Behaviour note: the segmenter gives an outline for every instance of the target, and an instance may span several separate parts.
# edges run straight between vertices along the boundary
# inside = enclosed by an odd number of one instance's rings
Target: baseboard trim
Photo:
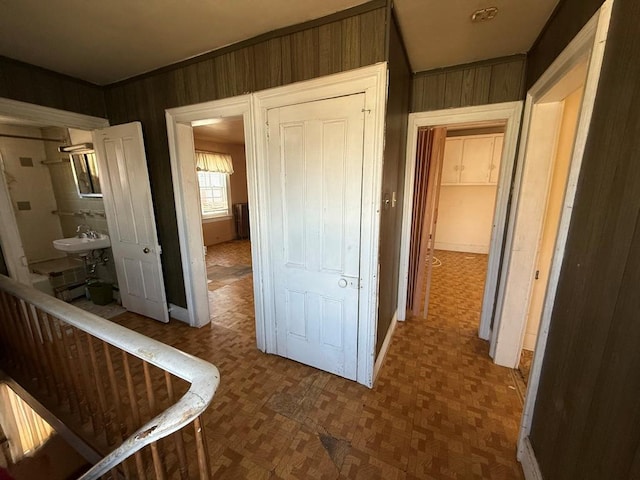
[[[529,437],[526,437],[523,441],[523,445],[520,451],[519,459],[521,463],[526,480],[543,480],[543,478],[532,446]]]
[[[188,310],[184,308],[170,303],[169,306],[169,313],[170,317],[190,325]]]
[[[373,384],[375,384],[376,379],[383,364],[391,342],[398,321],[397,318],[397,310],[393,315],[391,323],[389,327],[380,351],[375,362],[374,369]]]
[[[489,245],[464,244],[441,242],[435,242],[435,250],[442,250],[459,252],[466,253],[489,254]]]

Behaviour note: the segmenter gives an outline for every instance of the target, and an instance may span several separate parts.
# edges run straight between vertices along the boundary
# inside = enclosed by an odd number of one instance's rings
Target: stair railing
[[[83,475],[81,479],[110,478],[193,478],[196,473],[203,480],[210,478],[210,467],[203,422],[200,416],[212,400],[219,383],[219,372],[213,365],[169,346],[0,275],[0,367],[79,437],[104,457]]]

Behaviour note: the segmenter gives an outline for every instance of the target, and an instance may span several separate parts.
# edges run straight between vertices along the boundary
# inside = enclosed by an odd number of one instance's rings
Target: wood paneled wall
[[[380,351],[398,304],[398,286],[403,203],[406,142],[411,85],[411,70],[395,19],[392,15],[389,33],[389,61],[390,81],[386,120],[386,131],[382,188],[382,194],[391,200],[395,191],[397,200],[396,205],[383,206],[381,216],[380,245],[379,302],[376,354]]]
[[[0,97],[6,98],[99,117],[106,117],[106,112],[102,87],[41,68],[0,56]]]
[[[548,340],[534,415],[531,439],[543,476],[547,480],[640,479],[640,247],[640,75],[640,3],[635,0],[615,0],[612,20],[596,102],[585,152]],[[573,25],[574,20],[583,10],[583,2],[570,0],[563,4],[562,15],[556,15],[546,34],[551,35]],[[533,65],[542,65],[548,62],[533,58]],[[545,55],[548,50],[539,48],[534,54]],[[544,39],[538,45],[547,45],[551,40]]]
[[[385,61],[386,25],[386,1],[376,0],[350,10],[303,25],[282,30],[145,75],[107,87],[106,100],[109,120],[114,124],[138,120],[142,122],[160,241],[163,247],[163,264],[168,301],[180,306],[186,306],[183,277],[179,248],[164,111],[168,108],[199,103],[265,89]]]
[[[528,54],[526,80],[526,89],[528,90],[583,27],[601,6],[604,0],[561,0],[541,33]]]
[[[524,96],[525,71],[526,59],[525,55],[515,55],[474,63],[416,73],[413,78],[411,112],[430,111],[451,108],[464,107],[522,100]]]

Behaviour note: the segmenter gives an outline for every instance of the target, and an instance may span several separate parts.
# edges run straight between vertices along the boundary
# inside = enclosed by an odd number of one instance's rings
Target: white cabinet
[[[498,180],[504,134],[489,134],[487,135],[476,135],[447,138],[444,155],[441,185],[495,185]]]

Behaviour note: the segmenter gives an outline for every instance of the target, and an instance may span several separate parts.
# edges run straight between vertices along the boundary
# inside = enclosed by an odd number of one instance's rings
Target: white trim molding
[[[417,136],[419,127],[430,127],[445,126],[492,121],[504,121],[506,125],[503,150],[496,196],[496,204],[494,212],[489,255],[489,260],[479,333],[480,338],[486,339],[490,337],[491,317],[493,310],[502,243],[506,223],[511,181],[518,140],[523,101],[424,112],[410,113],[409,119],[406,158],[402,231],[398,293],[398,320],[403,321],[406,317],[410,242],[411,236],[411,221],[413,213],[413,204],[415,173]]]
[[[532,446],[529,437],[524,438],[524,446],[518,458],[521,463],[526,480],[544,480],[541,472]]]
[[[391,323],[388,329],[380,351],[377,356],[374,367],[374,383],[375,383],[384,363],[387,354],[397,326],[397,310],[393,315]]]
[[[586,51],[590,51],[589,63],[584,91],[565,196],[543,308],[521,421],[518,445],[518,459],[523,463],[535,457],[529,438],[540,381],[541,371],[546,349],[551,320],[568,234],[582,161],[588,136],[604,56],[613,0],[606,0],[601,8],[541,77],[528,93],[526,110],[529,115],[536,100],[541,98],[567,73],[576,65],[576,59],[580,59]],[[522,138],[527,139],[529,116],[525,116]],[[521,349],[526,325],[526,319],[521,326],[519,345]],[[526,149],[524,143],[521,150],[523,156]],[[505,258],[505,265],[509,264],[509,258]]]
[[[175,319],[188,324],[190,323],[189,317],[188,310],[182,307],[169,303],[169,314],[171,318]]]
[[[166,119],[170,158],[181,256],[186,294],[188,323],[195,328],[209,323],[210,319],[202,226],[199,199],[199,190],[196,169],[195,150],[193,142],[192,122],[199,122],[216,118],[235,117],[242,116],[244,124],[248,193],[250,208],[250,223],[253,236],[260,236],[256,222],[259,206],[256,201],[254,145],[252,108],[250,94],[231,98],[170,109],[165,112]],[[263,314],[261,287],[260,252],[259,246],[256,241],[252,247],[255,308],[258,347],[264,351],[264,336],[261,329]]]

